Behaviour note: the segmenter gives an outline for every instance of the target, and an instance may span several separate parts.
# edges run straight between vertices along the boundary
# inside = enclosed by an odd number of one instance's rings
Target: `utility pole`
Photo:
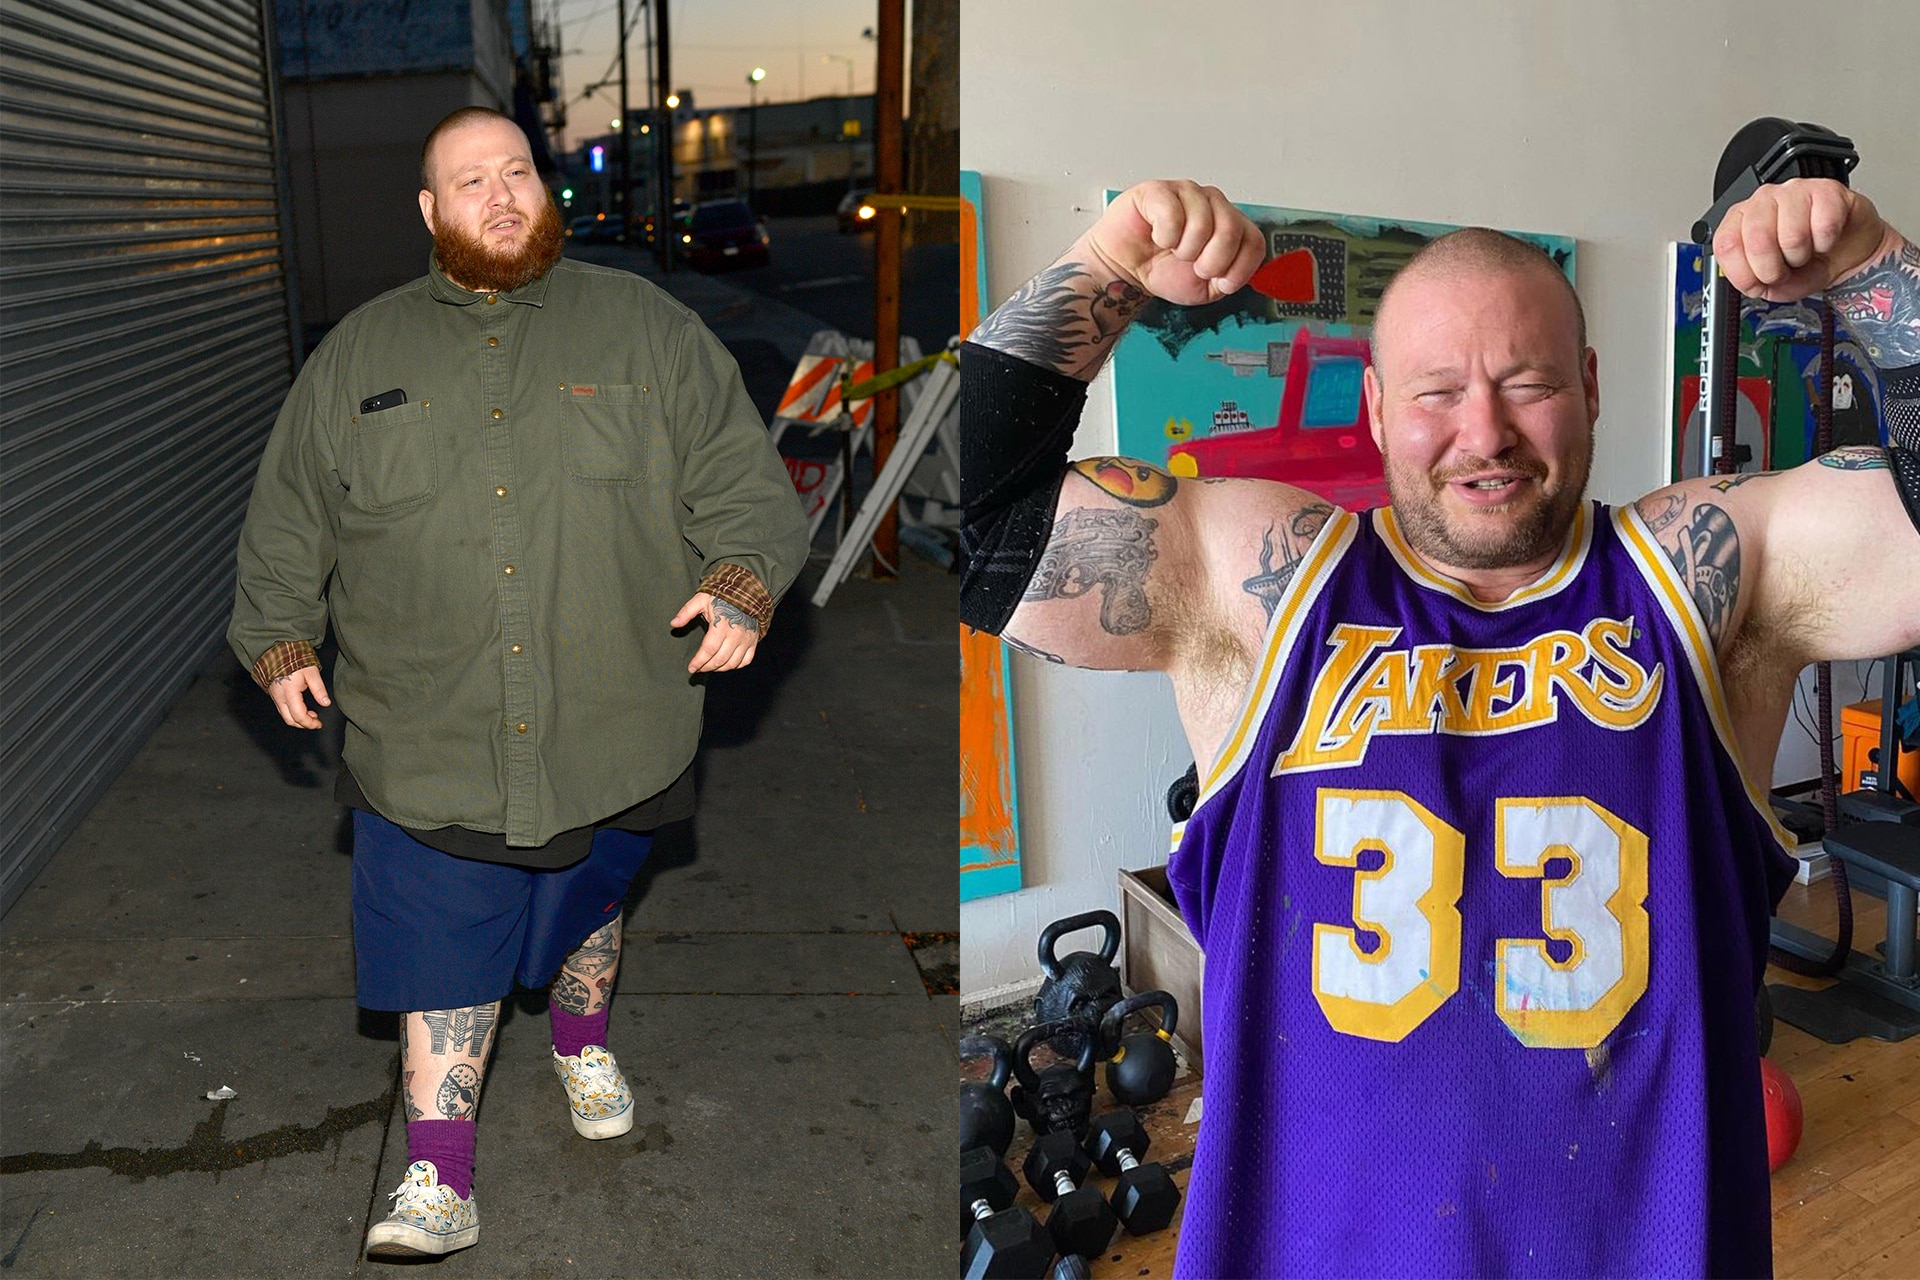
[[[660,113],[660,137],[657,143],[660,220],[656,232],[661,254],[662,274],[671,274],[673,262],[673,246],[676,229],[672,221],[673,153],[675,134],[673,119],[674,96],[669,88],[672,82],[671,73],[668,4],[667,0],[653,0],[658,64],[657,96],[654,105]]]
[[[902,98],[904,62],[904,0],[879,0],[876,51],[875,138],[876,189],[883,194],[903,193]],[[902,220],[899,205],[876,203],[875,376],[898,366]],[[894,446],[899,426],[899,393],[897,388],[879,392],[874,406],[873,471],[878,476]],[[873,577],[894,578],[899,558],[897,509],[889,509],[875,532]]]
[[[653,30],[645,7],[654,0],[641,0],[642,10],[636,20],[645,33],[644,58],[648,107],[645,117],[649,136],[656,150],[661,144],[660,124],[656,110],[661,95],[657,85]],[[661,204],[658,191],[658,163],[656,154],[649,152],[645,164],[649,186],[653,188],[654,243],[656,247],[663,243],[666,232],[666,208]]]
[[[620,97],[618,153],[615,204],[622,224],[617,239],[622,244],[629,243],[631,177],[632,173],[631,134],[629,119],[627,47],[628,43],[627,0],[617,0],[617,13],[619,46],[618,55]]]

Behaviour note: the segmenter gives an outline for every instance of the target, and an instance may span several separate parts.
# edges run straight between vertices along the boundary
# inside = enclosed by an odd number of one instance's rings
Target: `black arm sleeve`
[[[1911,521],[1920,531],[1920,365],[1882,371],[1883,408],[1888,430],[1889,460],[1900,496]]]
[[[1017,607],[1051,535],[1056,502],[1065,471],[1070,444],[1086,400],[1088,384],[970,341],[962,345],[960,369],[961,484],[963,501],[961,620],[978,630],[999,635]]]

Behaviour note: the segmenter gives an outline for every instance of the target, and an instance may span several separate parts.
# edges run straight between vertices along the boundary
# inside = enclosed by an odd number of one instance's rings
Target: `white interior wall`
[[[1920,89],[1911,70],[1920,42],[1920,3],[1882,0],[1813,7],[1802,0],[1528,0],[1450,0],[1438,5],[1379,0],[1212,0],[1176,5],[1135,0],[967,0],[962,33],[962,166],[984,174],[990,298],[998,302],[1072,241],[1098,214],[1103,190],[1154,177],[1196,177],[1244,200],[1288,207],[1553,232],[1578,238],[1578,283],[1599,357],[1603,398],[1591,492],[1612,503],[1631,499],[1663,482],[1666,249],[1706,209],[1719,152],[1740,124],[1766,114],[1822,123],[1854,138],[1863,158],[1855,179],[1895,225],[1920,236]],[[1037,979],[1035,937],[1050,919],[1118,901],[1115,870],[1165,861],[1169,825],[1161,797],[1190,759],[1162,678],[1067,671],[1016,656],[1013,678],[1026,890],[962,905],[962,998],[978,1003]],[[1102,378],[1075,444],[1079,455],[1115,449],[1110,390]],[[1781,777],[1814,773],[1808,737],[1790,724]]]

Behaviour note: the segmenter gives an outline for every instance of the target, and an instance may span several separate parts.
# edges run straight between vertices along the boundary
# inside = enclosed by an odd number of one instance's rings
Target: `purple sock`
[[[562,1057],[577,1056],[584,1047],[591,1045],[606,1046],[609,1005],[603,1006],[598,1012],[587,1015],[574,1015],[563,1010],[556,1005],[550,1005],[553,1048]]]
[[[450,1187],[463,1199],[471,1198],[472,1190],[476,1124],[470,1121],[436,1119],[406,1122],[409,1163],[426,1159],[436,1166],[440,1184]]]

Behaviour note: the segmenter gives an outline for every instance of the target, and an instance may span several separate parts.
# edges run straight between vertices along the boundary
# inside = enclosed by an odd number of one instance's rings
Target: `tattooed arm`
[[[1686,584],[1723,664],[1738,656],[1744,668],[1757,658],[1789,671],[1815,661],[1874,657],[1920,644],[1920,541],[1899,502],[1883,450],[1876,448],[1841,448],[1790,471],[1688,480],[1642,498],[1636,507]]]
[[[1216,301],[1242,288],[1264,258],[1264,236],[1217,189],[1186,182],[1153,181],[1133,187],[1112,201],[1095,225],[1049,267],[1027,282],[976,329],[969,340],[1074,378],[1091,381],[1141,306],[1153,296],[1187,306]]]
[[[1682,570],[1724,657],[1730,646],[1761,643],[1789,662],[1870,657],[1920,644],[1920,537],[1901,502],[1884,452],[1850,447],[1772,477],[1690,481],[1643,499],[1640,508]],[[1881,218],[1870,199],[1834,181],[1798,179],[1765,187],[1730,211],[1713,239],[1715,258],[1731,283],[1750,296],[1788,302],[1821,290],[1882,369],[1920,365],[1920,252]]]
[[[1138,460],[1106,457],[1075,462],[1058,496],[1052,537],[1003,636],[1017,648],[1054,662],[1090,668],[1182,671],[1202,668],[1234,685],[1231,667],[1255,648],[1308,546],[1333,512],[1331,507],[1306,491],[1267,481],[1179,479]]]

